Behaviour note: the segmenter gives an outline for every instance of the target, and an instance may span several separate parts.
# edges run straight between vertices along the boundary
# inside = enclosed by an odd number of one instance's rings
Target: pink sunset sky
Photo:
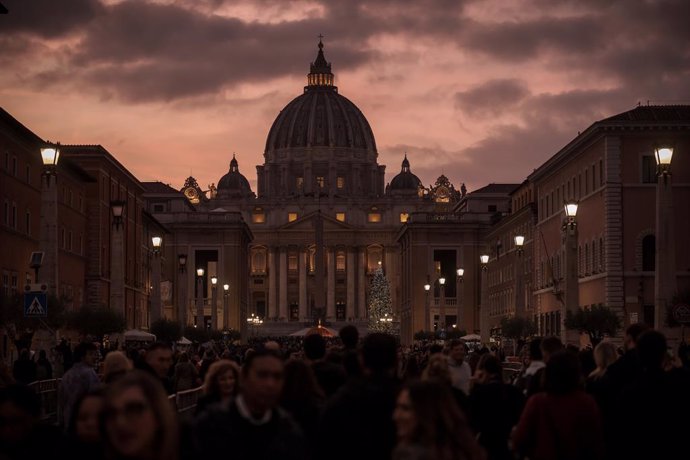
[[[325,58],[332,63],[339,92],[354,102],[369,120],[377,142],[380,164],[385,164],[387,182],[398,172],[405,151],[415,172],[427,186],[443,172],[457,187],[464,182],[470,191],[491,182],[519,182],[594,121],[634,108],[638,104],[678,104],[690,102],[690,3],[686,0],[461,0],[264,0],[242,1],[204,0],[0,0],[10,12],[0,17],[0,105],[40,137],[66,144],[101,144],[143,181],[160,180],[180,189],[187,175],[193,174],[202,186],[219,181],[235,151],[241,169],[255,189],[257,164],[262,164],[266,136],[278,112],[304,89],[310,61],[315,60],[319,33],[324,34]]]

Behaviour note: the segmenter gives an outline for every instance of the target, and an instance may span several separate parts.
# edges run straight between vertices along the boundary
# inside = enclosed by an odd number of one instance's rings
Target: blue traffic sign
[[[26,292],[24,295],[24,317],[47,317],[47,295],[43,292]]]

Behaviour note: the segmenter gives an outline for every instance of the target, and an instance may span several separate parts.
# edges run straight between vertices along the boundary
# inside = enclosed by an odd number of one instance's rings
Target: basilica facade
[[[207,190],[202,190],[191,176],[178,191],[159,183],[146,183],[149,212],[171,232],[168,241],[170,274],[177,259],[176,254],[186,254],[188,268],[183,287],[170,298],[168,315],[175,316],[172,305],[183,304],[188,322],[197,321],[198,297],[204,298],[204,320],[213,322],[212,308],[218,308],[217,321],[212,328],[243,328],[242,319],[253,314],[263,319],[262,334],[285,334],[320,320],[337,328],[348,322],[366,328],[368,287],[375,270],[381,267],[390,283],[394,313],[400,311],[401,294],[401,250],[397,235],[412,215],[429,213],[450,214],[463,196],[464,186],[458,191],[444,175],[429,187],[425,187],[413,172],[407,157],[401,158],[400,172],[387,184],[385,180],[385,166],[378,163],[378,153],[373,131],[364,115],[355,104],[341,94],[335,85],[331,65],[324,57],[323,44],[319,43],[318,55],[311,65],[304,91],[283,108],[268,132],[263,164],[256,166],[257,190],[252,190],[234,154],[226,174]],[[211,278],[216,276],[219,287],[229,281],[230,305],[224,309],[220,296],[213,300]],[[222,224],[244,221],[248,228],[241,236],[229,238],[230,230],[224,232]],[[200,297],[196,268],[204,268]],[[246,257],[239,254],[244,240],[248,243]],[[238,275],[246,266],[247,280]]]

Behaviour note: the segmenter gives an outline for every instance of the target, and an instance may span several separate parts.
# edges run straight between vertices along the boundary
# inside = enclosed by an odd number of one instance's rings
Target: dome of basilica
[[[253,194],[248,180],[239,172],[238,163],[233,153],[233,159],[231,160],[229,172],[222,177],[218,183],[217,190],[218,194],[222,197],[235,196],[249,196]]]
[[[320,41],[317,59],[311,65],[308,82],[303,94],[292,100],[280,113],[274,122],[268,134],[266,145],[266,153],[288,149],[317,147],[336,148],[346,148],[373,152],[377,152],[373,132],[368,122],[360,110],[348,99],[338,93],[331,70],[331,64],[326,61],[323,52],[323,45]]]
[[[399,192],[418,193],[422,184],[419,178],[411,172],[409,163],[406,154],[402,164],[401,172],[394,177],[389,184],[388,191],[391,192],[397,191]]]

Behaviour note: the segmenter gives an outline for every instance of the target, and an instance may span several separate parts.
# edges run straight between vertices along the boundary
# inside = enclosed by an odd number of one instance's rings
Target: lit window
[[[255,223],[265,223],[265,213],[264,213],[262,208],[255,208],[253,212],[252,218],[252,222]]]
[[[297,177],[296,180],[296,187],[298,191],[301,191],[303,189],[304,181],[303,177]]]
[[[297,220],[298,218],[298,213],[294,212],[289,212],[288,215],[288,222],[292,222]]]
[[[345,271],[346,265],[346,257],[344,252],[342,251],[338,251],[336,255],[336,271]]]
[[[441,262],[439,261],[434,261],[435,271],[436,274],[440,274],[441,272]]]
[[[322,176],[317,176],[316,178],[316,182],[319,188],[322,189],[325,187],[325,178]]]
[[[343,212],[340,212],[336,213],[336,220],[343,222],[345,222],[346,218],[346,214]]]
[[[405,212],[401,212],[400,215],[400,221],[401,223],[405,223],[408,221],[409,217],[409,213]]]
[[[288,270],[293,272],[298,270],[298,257],[296,253],[290,253],[288,256]]]
[[[344,189],[345,184],[345,180],[344,177],[337,177],[337,188],[340,189]]]
[[[372,223],[376,223],[381,222],[381,214],[377,212],[370,212],[368,215],[368,222]]]

